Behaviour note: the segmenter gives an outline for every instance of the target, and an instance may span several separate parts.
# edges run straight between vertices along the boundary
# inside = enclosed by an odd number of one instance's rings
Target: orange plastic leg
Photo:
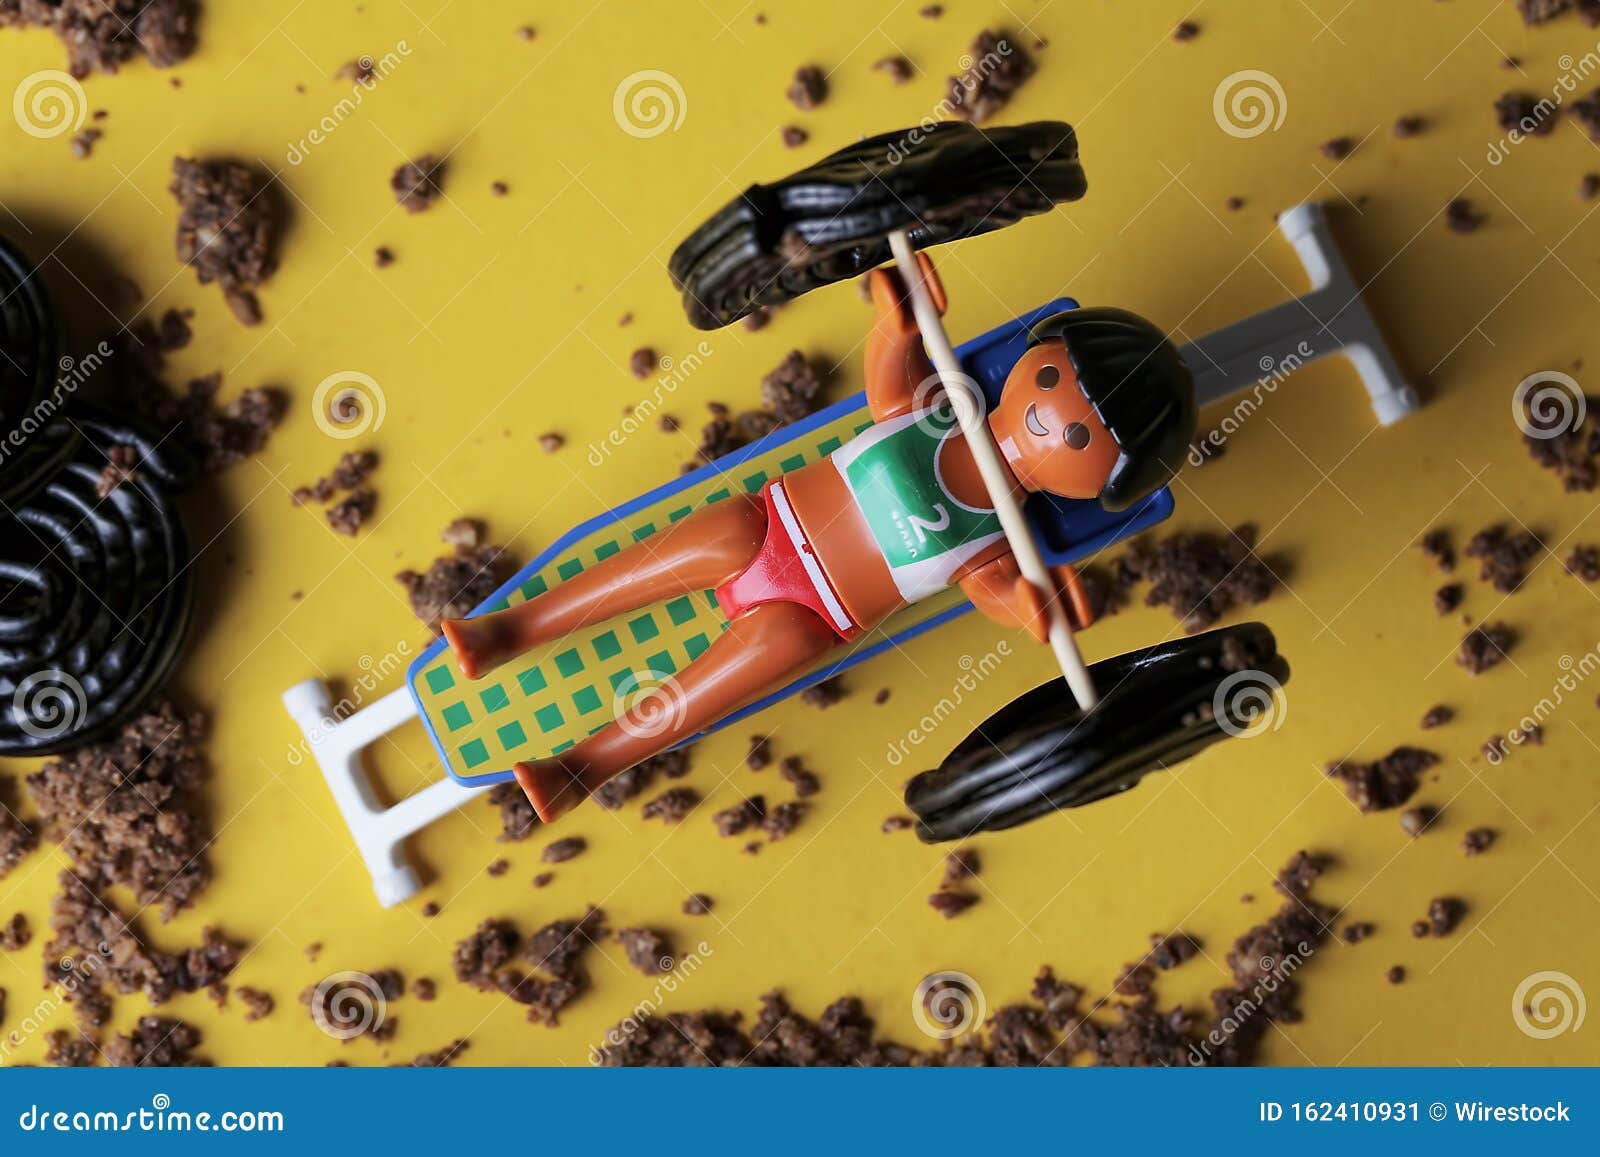
[[[548,824],[571,809],[615,775],[693,735],[736,708],[794,679],[840,641],[823,619],[806,608],[786,603],[763,603],[735,620],[704,654],[655,691],[639,698],[612,723],[558,756],[515,766],[516,777],[542,821]]]
[[[496,613],[442,623],[443,633],[465,677],[473,680],[530,648],[607,619],[681,593],[715,588],[749,567],[763,541],[767,523],[764,505],[757,497],[740,496],[709,506],[596,564],[536,598]]]

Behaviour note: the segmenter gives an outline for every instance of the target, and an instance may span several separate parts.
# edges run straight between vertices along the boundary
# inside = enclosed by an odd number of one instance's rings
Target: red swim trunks
[[[749,568],[714,591],[723,612],[731,619],[762,603],[791,602],[812,610],[844,640],[854,639],[863,629],[851,619],[820,565],[785,493],[780,479],[767,484],[762,492],[767,514],[766,538]]]

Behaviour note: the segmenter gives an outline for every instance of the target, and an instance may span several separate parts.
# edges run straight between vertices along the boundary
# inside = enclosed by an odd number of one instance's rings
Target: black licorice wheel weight
[[[1081,806],[1133,787],[1147,772],[1169,768],[1223,738],[1251,733],[1273,724],[1273,694],[1290,676],[1268,627],[1251,622],[1165,643],[1097,662],[1090,669],[1103,698],[1087,716],[1078,709],[1060,677],[1019,697],[975,729],[936,769],[918,775],[906,786],[905,801],[918,820],[917,834],[925,842],[941,842],[1019,825],[1062,808]]]
[[[882,134],[840,150],[776,183],[753,185],[698,228],[673,253],[668,267],[692,324],[701,329],[720,329],[759,308],[781,304],[819,287],[858,276],[892,259],[888,237],[904,229],[917,250],[990,231],[1082,197],[1087,187],[1072,127],[1062,122],[1042,122],[983,130],[955,121]]]
[[[187,632],[191,607],[188,542],[170,493],[192,479],[192,463],[170,438],[158,444],[129,421],[87,407],[71,406],[63,417],[78,437],[78,451],[21,505],[0,513],[0,755],[50,755],[90,741],[130,717],[157,690],[177,660]],[[135,476],[102,496],[99,483],[114,447],[132,448]]]
[[[41,278],[23,255],[4,239],[0,239],[0,502],[14,508],[43,483],[44,478],[74,454],[78,440],[75,430],[61,419],[61,408],[69,394],[58,386],[59,335],[56,316]]]

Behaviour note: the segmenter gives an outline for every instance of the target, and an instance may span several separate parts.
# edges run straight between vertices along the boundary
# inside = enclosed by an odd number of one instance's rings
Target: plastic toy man
[[[530,649],[607,619],[682,593],[713,589],[730,626],[706,651],[657,692],[650,726],[623,716],[556,757],[517,764],[514,774],[543,822],[554,821],[615,775],[800,676],[831,649],[874,628],[903,606],[957,584],[983,614],[1044,641],[1049,628],[1043,600],[1062,597],[1077,629],[1093,618],[1072,568],[1057,568],[1060,591],[1040,592],[1019,574],[969,449],[925,352],[898,273],[880,268],[869,275],[876,317],[866,350],[866,396],[875,425],[830,455],[768,484],[759,498],[741,495],[704,508],[525,603],[489,615],[443,623],[444,633],[464,674],[471,679]],[[1034,327],[1028,349],[1011,370],[988,422],[1017,486],[1124,509],[1166,483],[1188,449],[1196,422],[1192,380],[1173,346],[1149,323],[1121,310],[1081,308],[1052,316]],[[947,299],[925,254],[918,257],[941,315]]]

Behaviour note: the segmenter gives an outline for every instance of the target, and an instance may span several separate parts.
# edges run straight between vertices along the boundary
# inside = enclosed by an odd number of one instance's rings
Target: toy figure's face
[[[1030,348],[1009,373],[998,404],[989,418],[992,431],[1015,476],[1028,489],[1076,499],[1097,499],[1121,453],[1082,391],[1062,341],[1050,339]]]

